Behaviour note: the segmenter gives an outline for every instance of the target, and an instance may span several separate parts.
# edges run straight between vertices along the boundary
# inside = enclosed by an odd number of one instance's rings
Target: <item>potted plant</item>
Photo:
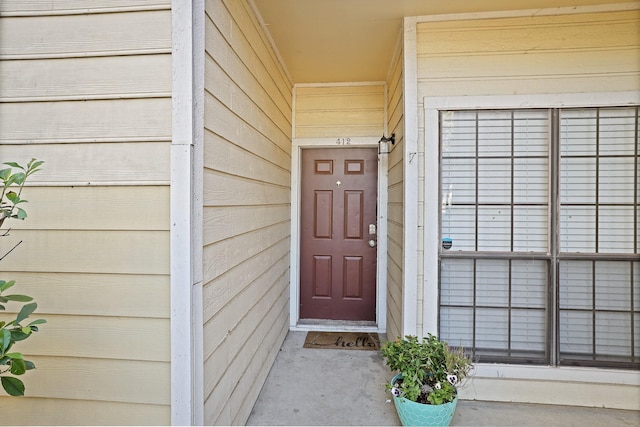
[[[387,342],[381,347],[381,352],[387,366],[397,374],[386,386],[392,393],[397,412],[404,426],[424,425],[435,426],[446,426],[450,424],[457,404],[457,387],[469,374],[473,366],[471,358],[465,353],[464,349],[451,347],[432,334],[420,339],[415,336],[408,336]]]

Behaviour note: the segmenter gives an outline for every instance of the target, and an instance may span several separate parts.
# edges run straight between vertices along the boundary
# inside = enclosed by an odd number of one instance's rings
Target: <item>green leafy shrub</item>
[[[0,311],[7,311],[8,304],[12,303],[16,311],[15,318],[4,319],[0,321],[0,378],[3,388],[10,396],[24,396],[25,387],[23,382],[15,376],[23,375],[28,370],[36,369],[34,363],[25,359],[22,353],[12,351],[15,343],[29,338],[33,333],[38,331],[38,326],[47,322],[42,319],[28,321],[29,318],[37,308],[37,304],[30,296],[18,294],[4,294],[15,285],[15,281],[8,281],[0,280]],[[21,198],[22,189],[28,177],[38,171],[43,162],[33,159],[24,167],[14,162],[3,163],[11,167],[0,170],[0,178],[2,185],[0,201],[0,227],[8,219],[24,220],[27,216],[26,212],[20,205],[28,201]],[[19,243],[1,256],[2,259],[17,247]],[[7,236],[10,231],[5,231],[0,236]],[[14,172],[13,168],[18,168],[19,172]]]
[[[453,401],[457,393],[457,386],[468,376],[473,366],[471,358],[465,354],[464,349],[451,347],[445,342],[430,334],[422,339],[408,335],[403,339],[399,338],[394,341],[387,342],[380,348],[386,364],[392,371],[397,371],[403,378],[392,384],[388,382],[387,387],[395,395],[420,403],[441,404]]]

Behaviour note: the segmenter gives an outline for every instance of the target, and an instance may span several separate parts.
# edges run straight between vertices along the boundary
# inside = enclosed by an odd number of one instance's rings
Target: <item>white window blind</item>
[[[548,250],[548,244],[549,140],[549,115],[547,110],[500,111],[448,112],[443,114],[441,119],[442,137],[441,189],[443,210],[442,221],[442,236],[452,239],[452,250],[475,251],[531,251],[544,252]]]
[[[640,260],[638,256],[640,216],[638,142],[639,128],[638,107],[544,110],[474,111],[450,111],[441,113],[441,236],[452,240],[452,246],[440,250],[440,335],[451,343],[472,348],[481,360],[516,362],[640,367]],[[558,224],[558,243],[552,238],[553,224]],[[556,307],[551,306],[553,294],[558,296]]]

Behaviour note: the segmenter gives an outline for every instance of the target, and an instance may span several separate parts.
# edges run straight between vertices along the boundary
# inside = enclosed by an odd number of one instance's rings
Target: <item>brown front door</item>
[[[301,201],[300,319],[365,320],[373,322],[376,318],[376,261],[377,225],[376,221],[377,199],[377,150],[368,148],[342,148],[338,149],[306,149],[302,151]]]

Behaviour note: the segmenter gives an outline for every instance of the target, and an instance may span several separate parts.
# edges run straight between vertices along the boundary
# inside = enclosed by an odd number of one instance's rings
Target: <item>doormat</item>
[[[380,341],[377,333],[340,332],[309,332],[308,331],[303,348],[330,349],[359,350],[378,350],[380,347]]]

